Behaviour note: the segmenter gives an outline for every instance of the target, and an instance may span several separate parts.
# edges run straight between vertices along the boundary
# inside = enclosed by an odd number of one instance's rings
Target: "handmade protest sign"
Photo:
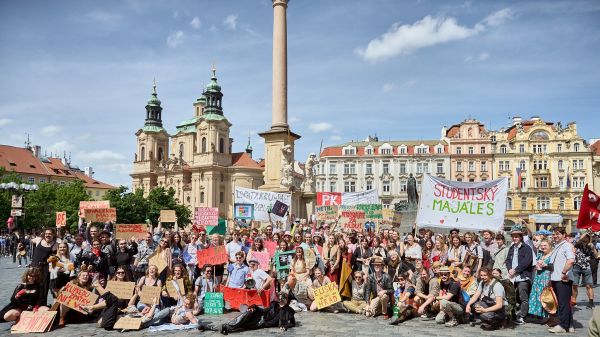
[[[66,212],[64,211],[62,212],[56,212],[56,227],[59,228],[66,226]]]
[[[35,312],[29,311],[22,311],[16,324],[15,324],[10,328],[11,333],[44,333],[50,329],[58,311],[39,311]]]
[[[62,304],[72,309],[84,314],[88,313],[80,308],[83,306],[94,305],[97,299],[98,299],[98,295],[88,291],[74,284],[69,282],[65,286],[59,293],[56,299],[57,302]]]
[[[238,310],[242,304],[249,306],[255,304],[258,306],[267,307],[270,302],[270,297],[268,291],[264,291],[259,294],[256,289],[246,289],[223,287],[223,295],[224,301],[228,303],[231,309]]]
[[[268,252],[270,257],[272,258],[274,256],[278,246],[278,243],[273,241],[264,241],[263,244],[265,248]]]
[[[275,258],[275,264],[276,270],[278,274],[278,279],[280,275],[287,277],[292,261],[293,257],[295,253],[295,250],[291,250],[283,252],[279,251],[275,254],[274,260]]]
[[[228,258],[225,246],[217,246],[215,247],[209,247],[205,249],[197,251],[197,257],[198,265],[201,269],[205,264],[214,265],[220,265],[228,262]]]
[[[159,275],[167,266],[167,262],[166,262],[164,257],[160,255],[160,254],[157,249],[157,251],[153,252],[153,254],[149,256],[148,261],[148,265],[156,265]]]
[[[346,205],[369,204],[376,204],[380,203],[378,194],[376,189],[371,189],[371,190],[359,192],[346,192],[342,193],[338,192],[317,192],[317,206],[328,205]]]
[[[116,208],[99,208],[95,209],[85,209],[85,220],[92,222],[116,222]]]
[[[100,201],[80,201],[79,206],[79,217],[84,218],[86,217],[85,210],[88,209],[103,209],[110,208],[110,201],[108,200],[104,200]]]
[[[315,300],[317,304],[317,308],[320,309],[330,306],[341,301],[341,298],[338,289],[337,283],[331,282],[314,290]]]
[[[183,279],[178,279],[178,280],[168,280],[165,282],[166,290],[168,294],[168,296],[172,298],[176,298],[179,296],[178,292],[173,283],[173,281],[176,281],[177,284],[180,292],[185,296],[186,295],[185,290]]]
[[[235,219],[246,220],[250,220],[254,218],[254,205],[252,204],[247,204],[238,203],[234,204],[234,217]]]
[[[197,224],[207,226],[217,226],[218,224],[219,209],[212,207],[196,207],[194,214],[194,222]]]
[[[270,260],[269,252],[267,251],[265,252],[254,251],[250,252],[251,256],[250,260],[251,259],[256,259],[259,263],[259,268],[263,270],[268,271],[269,270]]]
[[[261,221],[269,221],[269,216],[268,211],[272,208],[276,201],[279,201],[286,205],[291,205],[291,194],[280,193],[258,190],[250,189],[239,187],[235,187],[235,203],[242,204],[250,204],[254,205],[254,219]],[[274,221],[283,220],[283,218],[272,213],[272,220]]]
[[[148,232],[148,224],[115,224],[115,236],[117,240],[123,239],[128,241],[131,237],[135,237],[139,240],[145,239]]]
[[[365,220],[370,221],[374,221],[381,220],[383,219],[382,212],[382,205],[380,204],[358,204],[354,206],[356,210],[361,210],[365,212]]]
[[[112,281],[108,280],[106,290],[110,292],[118,298],[121,299],[131,299],[135,286],[135,282],[124,282]]]
[[[157,286],[152,286],[144,285],[141,292],[140,293],[140,300],[143,304],[152,305],[153,303],[154,298],[156,298],[160,299],[161,293],[161,287]]]
[[[345,211],[340,209],[340,223],[342,228],[351,229],[359,231],[363,228],[365,221],[365,215],[364,211],[353,210],[349,210]]]
[[[161,210],[160,213],[160,221],[166,223],[173,223],[177,221],[176,213],[175,210]]]
[[[139,330],[141,327],[142,322],[142,318],[141,317],[137,317],[121,316],[116,322],[113,327],[114,330]]]
[[[423,178],[418,211],[416,219],[417,226],[424,227],[458,228],[475,231],[486,230],[500,231],[503,225],[506,207],[506,199],[508,188],[508,178],[504,177],[496,180],[479,182],[467,182],[451,181],[426,174]]]
[[[286,204],[285,204],[278,200],[276,200],[271,210],[271,213],[276,215],[280,217],[284,217],[288,210],[289,206]]]
[[[206,292],[204,300],[204,314],[223,314],[224,304],[224,294],[217,292]]]
[[[318,221],[333,221],[337,220],[338,216],[338,206],[336,205],[329,205],[325,206],[317,206],[315,207],[316,217]]]

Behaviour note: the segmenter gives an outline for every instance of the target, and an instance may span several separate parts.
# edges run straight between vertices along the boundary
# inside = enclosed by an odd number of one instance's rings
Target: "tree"
[[[162,186],[151,190],[147,198],[149,205],[149,218],[153,225],[158,224],[158,220],[161,210],[175,210],[177,218],[178,225],[185,226],[191,222],[191,211],[185,206],[178,203],[178,199],[175,198],[175,191],[172,187],[166,190]]]
[[[80,180],[76,180],[64,185],[58,187],[54,204],[55,212],[66,211],[67,219],[67,225],[71,232],[77,231],[79,218],[78,215],[80,201],[88,201],[90,198],[86,191],[84,182]],[[55,217],[51,223],[55,225]]]

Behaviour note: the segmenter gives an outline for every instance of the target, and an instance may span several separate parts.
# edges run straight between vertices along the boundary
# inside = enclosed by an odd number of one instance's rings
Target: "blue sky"
[[[442,126],[458,123],[468,117],[477,118],[493,130],[509,124],[508,116],[539,116],[550,121],[576,121],[582,138],[599,138],[600,102],[600,7],[599,1],[495,1],[291,0],[288,9],[288,64],[289,116],[293,131],[303,136],[296,144],[296,159],[304,161],[310,152],[318,152],[322,139],[325,146],[363,138],[376,133],[380,139],[439,139]],[[192,104],[210,78],[211,65],[215,61],[219,83],[223,86],[225,114],[233,124],[234,151],[243,151],[250,133],[256,158],[263,156],[263,144],[257,133],[269,129],[271,114],[272,9],[270,0],[190,1],[169,0],[83,1],[0,1],[0,93],[0,143],[22,146],[27,133],[48,152],[71,152],[74,164],[94,167],[98,179],[115,184],[130,184],[129,174],[135,150],[135,132],[142,127],[153,78],[157,77],[159,98],[163,101],[163,123],[173,133],[176,124],[193,115]]]

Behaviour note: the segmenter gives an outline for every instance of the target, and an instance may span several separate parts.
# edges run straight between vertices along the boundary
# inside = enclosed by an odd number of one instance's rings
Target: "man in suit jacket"
[[[532,282],[533,258],[533,251],[531,247],[523,242],[523,232],[521,226],[515,225],[511,231],[511,235],[513,243],[509,249],[505,263],[508,270],[509,277],[513,282],[517,291],[517,302],[519,302],[519,312],[515,320],[516,324],[521,325],[525,323],[524,318],[528,315],[529,297]]]
[[[392,281],[389,275],[383,271],[384,260],[378,256],[373,259],[372,265],[373,264],[374,271],[368,278],[365,291],[365,300],[367,303],[367,307],[365,315],[368,317],[373,317],[381,313],[385,319],[389,319],[388,308],[388,304],[393,293],[393,288]]]

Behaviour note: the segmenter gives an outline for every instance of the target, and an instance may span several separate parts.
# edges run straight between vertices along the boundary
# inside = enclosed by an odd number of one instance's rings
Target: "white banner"
[[[235,203],[244,204],[254,204],[254,219],[260,221],[269,221],[268,212],[277,200],[291,207],[291,194],[287,194],[250,189],[239,187],[235,187]],[[282,220],[280,221],[286,221],[277,215],[271,214],[272,221]]]
[[[506,207],[506,199],[508,188],[508,178],[504,177],[498,180],[479,182],[462,182],[446,180],[429,175],[425,175],[423,179],[416,222],[418,227],[429,227],[458,228],[469,230],[480,230],[489,229],[495,231],[501,230],[503,226]]]
[[[342,205],[346,205],[369,204],[380,204],[379,197],[376,189],[371,189],[371,190],[359,192],[342,192]]]

